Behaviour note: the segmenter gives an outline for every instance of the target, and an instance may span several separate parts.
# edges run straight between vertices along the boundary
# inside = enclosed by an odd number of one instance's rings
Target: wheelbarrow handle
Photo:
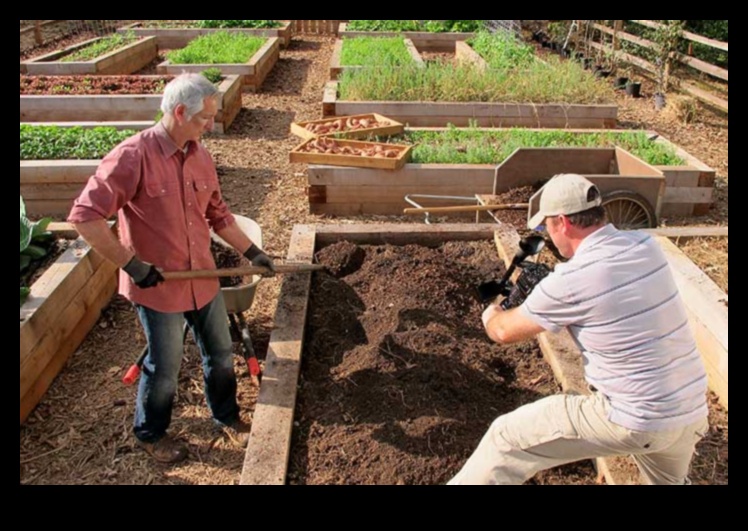
[[[235,276],[258,275],[270,273],[270,268],[254,266],[241,267],[209,270],[199,270],[183,271],[161,272],[165,280],[179,279],[210,278]],[[318,264],[280,264],[275,266],[275,273],[284,274],[297,273],[324,270],[325,266]]]
[[[529,203],[515,203],[511,204],[500,204],[478,205],[435,207],[404,208],[402,213],[411,215],[414,214],[421,214],[428,212],[433,214],[444,213],[476,212],[483,211],[510,210],[525,210],[529,207]]]

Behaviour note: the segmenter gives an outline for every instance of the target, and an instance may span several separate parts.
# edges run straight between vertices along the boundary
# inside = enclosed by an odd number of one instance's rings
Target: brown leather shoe
[[[239,419],[229,425],[223,425],[222,429],[232,443],[238,447],[244,448],[247,446],[251,429],[251,425]]]
[[[167,434],[156,442],[150,443],[137,440],[137,444],[142,448],[156,460],[162,463],[175,463],[183,460],[188,456],[187,448],[185,444],[174,439]]]

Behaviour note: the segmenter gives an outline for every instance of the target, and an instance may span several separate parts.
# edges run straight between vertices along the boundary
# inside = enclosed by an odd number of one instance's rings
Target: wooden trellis
[[[302,33],[325,34],[337,35],[339,24],[347,21],[339,20],[293,20],[293,29],[295,33]]]

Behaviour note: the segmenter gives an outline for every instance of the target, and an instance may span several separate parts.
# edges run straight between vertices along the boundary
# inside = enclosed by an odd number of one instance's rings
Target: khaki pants
[[[687,474],[695,445],[704,435],[709,427],[706,418],[683,428],[658,432],[644,432],[627,429],[608,421],[609,401],[598,392],[587,396],[575,395],[555,395],[524,406],[495,420],[485,434],[478,447],[457,475],[449,481],[449,485],[482,484],[520,484],[542,470],[584,459],[617,455],[631,455],[638,465],[646,484],[688,484]]]

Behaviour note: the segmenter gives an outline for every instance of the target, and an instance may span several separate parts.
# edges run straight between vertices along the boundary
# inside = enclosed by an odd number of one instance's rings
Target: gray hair
[[[164,90],[161,105],[161,111],[165,114],[173,114],[174,109],[180,104],[185,105],[186,111],[186,118],[189,120],[196,114],[203,110],[204,103],[204,99],[210,97],[215,97],[219,94],[217,87],[201,74],[193,73],[184,73],[177,76],[167,84]]]

